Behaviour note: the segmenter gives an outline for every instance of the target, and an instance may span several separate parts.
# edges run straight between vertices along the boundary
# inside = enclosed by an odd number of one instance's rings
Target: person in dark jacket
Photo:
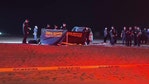
[[[67,24],[65,23],[64,22],[60,28],[61,29],[62,29],[66,30],[67,28]]]
[[[141,37],[142,33],[140,28],[138,26],[137,31],[137,46],[140,46],[141,41]]]
[[[122,43],[124,45],[126,41],[126,27],[124,27],[121,33]]]
[[[149,27],[147,30],[147,43],[149,43]]]
[[[27,43],[26,40],[29,34],[29,30],[31,30],[31,28],[29,26],[29,21],[30,20],[26,19],[23,24],[23,31],[24,37],[22,43],[26,44]]]
[[[111,45],[114,45],[116,42],[117,38],[117,34],[116,30],[112,25],[110,32],[109,31],[110,35],[110,41]]]
[[[138,45],[137,44],[137,37],[138,29],[137,28],[139,27],[135,26],[133,32],[134,36],[133,34],[134,46]]]
[[[133,34],[132,27],[128,27],[130,28],[126,31],[126,44],[127,46],[131,46],[132,44],[132,40]]]
[[[147,38],[148,40],[147,33],[147,29],[145,27],[142,31],[141,40],[142,45],[143,44],[147,44]]]
[[[89,37],[90,31],[91,30],[87,27],[85,27],[85,29],[83,31],[85,35],[85,45],[89,45],[90,41]]]
[[[108,42],[107,41],[108,36],[109,34],[107,33],[109,33],[107,28],[105,28],[104,31],[104,43]]]
[[[51,29],[51,25],[49,24],[47,24],[46,29]]]

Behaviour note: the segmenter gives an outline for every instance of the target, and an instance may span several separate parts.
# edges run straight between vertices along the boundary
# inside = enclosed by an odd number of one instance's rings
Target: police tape
[[[12,68],[0,68],[0,72],[20,72],[35,71],[43,71],[58,70],[72,70],[87,69],[92,69],[107,68],[116,68],[125,67],[129,67],[144,66],[148,66],[149,68],[149,64],[130,64],[126,65],[105,65],[91,66],[60,66],[46,67],[26,67]]]

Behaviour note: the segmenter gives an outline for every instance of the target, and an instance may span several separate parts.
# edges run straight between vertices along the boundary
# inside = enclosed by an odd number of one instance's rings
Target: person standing
[[[51,29],[51,25],[49,24],[47,24],[46,29]]]
[[[114,45],[116,42],[117,38],[117,34],[116,30],[112,25],[110,32],[110,41],[111,45]]]
[[[147,30],[147,43],[149,43],[149,27]]]
[[[133,31],[134,37],[133,35],[134,45],[135,47],[137,44],[137,37],[138,29],[137,28],[139,27],[135,26]]]
[[[90,33],[90,29],[87,27],[86,26],[84,30],[85,36],[85,44],[88,45],[89,45],[90,41],[89,37]]]
[[[142,45],[143,44],[147,44],[147,37],[148,39],[147,34],[147,29],[145,27],[142,31],[141,40]]]
[[[59,28],[62,29],[66,30],[67,29],[66,26],[67,26],[66,23],[63,23],[61,27]]]
[[[106,43],[108,36],[108,29],[106,27],[104,30],[104,43]]]
[[[130,28],[126,31],[126,44],[127,46],[131,46],[132,44],[132,40],[133,34],[132,27],[128,27]]]
[[[29,30],[31,30],[31,28],[29,26],[29,20],[27,18],[23,23],[23,31],[24,37],[22,43],[24,44],[28,43],[26,41],[29,34]]]
[[[121,33],[122,43],[124,46],[126,39],[126,27],[124,27]]]
[[[138,26],[137,28],[137,46],[140,46],[141,41],[141,37],[142,33],[140,28]]]
[[[37,40],[37,36],[38,30],[38,26],[35,26],[34,29],[34,34],[33,32],[34,38],[34,40]]]
[[[57,30],[58,28],[58,26],[56,25],[54,25],[54,29]]]

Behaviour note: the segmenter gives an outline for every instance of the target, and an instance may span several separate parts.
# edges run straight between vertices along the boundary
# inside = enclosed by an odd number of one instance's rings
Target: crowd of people
[[[121,31],[119,35],[118,32],[114,26],[113,25],[110,29],[106,27],[104,30],[104,43],[106,43],[108,38],[109,40],[110,38],[110,44],[113,45],[116,43],[117,43],[117,39],[120,37],[122,41],[122,44],[128,46],[132,46],[132,45],[136,46],[140,46],[140,44],[145,44],[149,43],[149,29],[146,28],[142,29],[141,28],[137,26],[131,27],[123,27],[122,31]],[[29,25],[29,21],[30,20],[26,19],[23,24],[23,31],[24,37],[22,41],[22,43],[26,44],[27,42],[27,38],[29,34],[29,32],[31,29]],[[54,25],[54,28],[50,26],[52,25],[48,24],[47,23],[46,29],[67,29],[66,27],[66,23],[63,23],[61,27],[59,27],[56,25]],[[35,26],[33,30],[34,40],[38,40],[37,39],[38,26]],[[89,40],[87,39],[87,44],[89,44]],[[87,28],[86,32],[88,30]],[[85,35],[88,36],[90,35]],[[87,38],[89,37],[85,37]]]
[[[26,20],[23,22],[23,28],[22,26],[23,30],[23,33],[24,37],[22,41],[23,44],[26,44],[27,42],[27,37],[29,36],[31,28],[29,24],[29,20],[28,19],[24,19]],[[57,26],[59,25],[54,25],[54,28],[50,26],[52,25],[48,24],[47,24],[45,28],[46,29],[68,29],[66,27],[66,23],[62,23],[62,26],[60,27]],[[38,32],[38,26],[35,26],[33,30],[33,32],[34,40],[37,41],[38,40],[37,36]]]
[[[136,46],[140,46],[140,44],[147,44],[149,41],[149,29],[146,28],[142,29],[141,28],[137,26],[131,27],[123,27],[122,31],[120,32],[120,36],[117,35],[119,35],[116,29],[112,26],[110,30],[107,29],[109,28],[105,28],[104,31],[104,40],[105,44],[106,42],[109,37],[111,45],[114,45],[117,41],[118,37],[120,37],[122,41],[122,44],[128,46],[132,46],[132,45]]]

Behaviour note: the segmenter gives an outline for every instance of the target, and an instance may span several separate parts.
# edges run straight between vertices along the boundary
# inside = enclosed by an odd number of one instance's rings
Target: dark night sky
[[[22,32],[22,24],[24,20],[24,19],[29,18],[31,27],[33,28],[35,24],[36,25],[40,28],[41,28],[45,27],[48,23],[52,25],[56,24],[60,26],[62,22],[66,22],[70,30],[73,26],[87,26],[91,27],[94,31],[102,31],[103,28],[107,26],[107,27],[114,26],[118,29],[119,27],[119,29],[124,26],[132,26],[136,25],[144,27],[149,27],[149,0],[145,1],[141,0],[39,0],[41,1],[35,0],[37,1],[29,0],[12,0],[8,1],[4,0],[4,1],[0,3],[0,31],[1,31],[13,34],[21,34]]]

